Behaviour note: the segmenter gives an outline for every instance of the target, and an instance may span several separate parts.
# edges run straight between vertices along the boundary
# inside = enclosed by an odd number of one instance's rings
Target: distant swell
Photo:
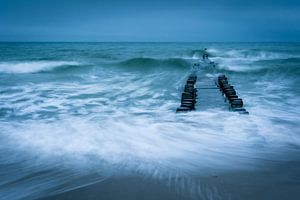
[[[119,63],[121,66],[125,67],[129,67],[141,69],[148,69],[160,67],[171,67],[174,69],[185,69],[189,67],[190,67],[191,64],[187,61],[183,59],[177,58],[162,59],[146,58],[141,57],[139,58],[134,58],[123,61]]]
[[[34,73],[46,71],[50,71],[60,67],[73,66],[79,65],[79,63],[78,62],[66,61],[24,61],[22,62],[1,62],[0,65],[0,73]]]

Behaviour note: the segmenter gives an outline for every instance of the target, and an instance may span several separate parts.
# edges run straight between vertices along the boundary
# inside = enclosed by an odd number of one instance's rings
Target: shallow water
[[[222,199],[274,199],[273,191],[282,191],[283,195],[276,198],[294,199],[300,196],[299,156],[300,144],[300,103],[300,44],[296,43],[0,43],[0,199],[36,199],[57,194],[63,195],[70,191],[100,182],[99,188],[107,188],[104,184],[115,179],[142,178],[141,184],[134,182],[132,188],[153,181],[160,184],[158,188],[167,187],[183,198]],[[230,112],[219,107],[182,114],[176,114],[175,110],[179,106],[181,90],[193,64],[201,58],[204,47],[209,48],[210,58],[217,63],[216,72],[226,74],[244,101],[246,109],[251,113],[247,116]],[[250,197],[247,193],[254,193],[259,190],[265,190],[267,194],[263,196],[258,192]],[[110,184],[113,192],[124,184]],[[77,195],[70,193],[72,199],[85,199]],[[157,194],[156,199],[166,199],[167,194],[161,195]],[[246,183],[250,176],[249,185],[236,189],[235,188]],[[119,199],[115,195],[105,199]],[[223,181],[210,181],[217,177]],[[128,190],[129,197],[135,193]],[[95,190],[86,190],[96,195]],[[207,71],[207,76],[212,75]]]

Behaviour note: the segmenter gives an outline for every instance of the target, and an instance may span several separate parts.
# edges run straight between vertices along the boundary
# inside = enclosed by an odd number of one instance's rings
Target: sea
[[[9,43],[1,42],[0,47],[0,200],[36,199],[51,200],[70,199],[137,200],[199,199],[224,200],[271,199],[300,200],[300,43],[62,43]],[[209,77],[224,73],[235,87],[243,101],[249,115],[244,115],[216,106],[184,113],[176,113],[176,109],[180,104],[181,92],[194,64],[202,60],[203,48],[207,48],[210,60],[215,63],[215,71],[203,69],[203,75]],[[200,94],[198,102],[205,103]]]

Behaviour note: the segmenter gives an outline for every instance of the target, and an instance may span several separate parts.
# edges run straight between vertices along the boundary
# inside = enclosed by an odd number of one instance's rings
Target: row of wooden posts
[[[249,114],[249,113],[243,106],[244,104],[242,99],[238,97],[237,93],[233,86],[229,84],[228,79],[225,75],[219,75],[217,79],[217,85],[219,88],[225,99],[229,104],[229,110],[231,111],[238,112],[241,114]],[[197,76],[195,74],[191,74],[188,78],[184,87],[184,90],[181,96],[181,103],[180,107],[177,108],[176,112],[185,112],[195,110],[196,99],[197,95],[197,90],[195,86],[197,80]]]
[[[229,103],[230,107],[229,108],[231,111],[238,112],[241,114],[249,114],[249,112],[244,108],[243,107],[244,104],[242,98],[239,98],[236,91],[233,86],[229,84],[228,79],[225,75],[220,75],[218,78],[218,85],[221,91],[225,98]]]
[[[188,78],[185,85],[184,90],[181,97],[181,104],[179,108],[177,108],[176,112],[183,112],[195,110],[196,99],[197,95],[197,89],[195,88],[195,84],[197,80],[197,76],[192,74],[188,77]]]

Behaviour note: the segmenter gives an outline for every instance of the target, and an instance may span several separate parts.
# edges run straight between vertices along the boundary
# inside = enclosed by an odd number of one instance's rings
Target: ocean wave
[[[202,49],[195,49],[188,52],[188,58],[186,59],[198,60],[203,58],[203,54],[206,53],[210,56],[208,57],[215,57],[221,53],[221,51],[217,49],[213,48],[210,48],[206,50]]]
[[[192,50],[191,53],[192,59],[198,59],[202,58],[203,52],[204,54],[204,49],[202,50]]]
[[[239,63],[227,63],[229,62],[218,64],[218,69],[224,72],[243,73],[255,73],[256,75],[261,74],[268,74],[272,73],[276,74],[280,74],[280,76],[288,75],[292,75],[299,76],[300,74],[300,67],[299,69],[300,58],[287,58],[283,59],[263,60],[256,61],[252,63],[247,64]]]
[[[260,62],[256,64],[262,66],[257,72],[263,74],[268,74],[272,73],[276,75],[277,76],[283,77],[286,76],[286,78],[291,80],[291,78],[296,77],[294,78],[298,79],[300,74],[300,69],[299,65],[300,61],[300,58],[290,58],[286,59],[281,59],[275,60],[271,62]]]
[[[227,52],[227,55],[232,58],[246,59],[250,61],[268,60],[281,59],[285,59],[290,58],[296,56],[285,53],[274,52],[262,51],[257,51],[237,50],[232,50]]]
[[[80,63],[72,61],[24,61],[22,62],[1,62],[0,65],[0,73],[35,73],[47,71],[50,71],[60,67],[72,66],[76,66],[80,64]]]
[[[218,69],[222,71],[248,73],[266,71],[275,71],[273,70],[283,71],[283,68],[279,67],[274,68],[274,67],[282,64],[283,62],[285,66],[296,62],[299,63],[300,55],[296,54],[285,53],[279,52],[264,51],[252,50],[230,50],[228,51],[218,51],[218,56],[212,52],[210,59],[217,63],[218,63]]]
[[[130,67],[134,68],[138,67],[138,69],[152,69],[158,67],[171,67],[174,69],[185,69],[191,66],[191,63],[184,59],[178,58],[158,59],[142,57],[137,57],[139,58],[133,58],[120,62],[119,65],[123,67]]]

